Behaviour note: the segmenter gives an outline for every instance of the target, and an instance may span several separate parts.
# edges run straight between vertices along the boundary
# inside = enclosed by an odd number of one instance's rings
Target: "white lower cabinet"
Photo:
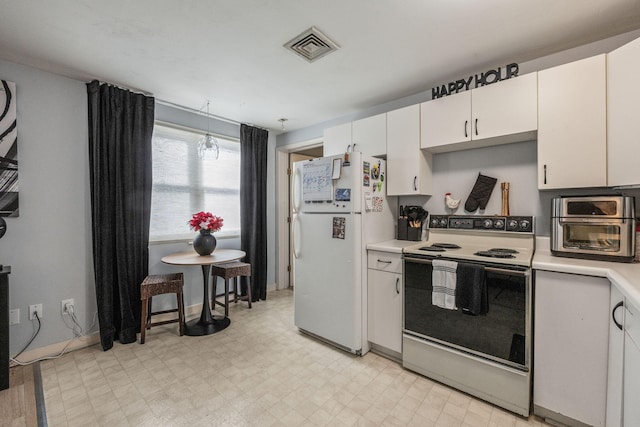
[[[625,322],[624,327],[625,331],[624,342],[623,392],[623,403],[622,407],[623,417],[622,421],[624,426],[640,426],[640,309],[627,301],[625,313]]]
[[[368,258],[368,340],[372,345],[372,349],[399,359],[402,351],[402,303],[403,287],[401,254],[379,251],[368,251]]]
[[[640,406],[638,398],[640,394],[640,309],[623,296],[616,286],[612,286],[610,308],[610,319],[609,362],[607,394],[607,404],[606,427],[640,426]]]
[[[571,425],[577,421],[592,426],[605,426],[607,388],[610,282],[604,278],[535,270],[534,373],[533,401],[535,414],[551,420]]]
[[[608,372],[606,422],[606,427],[618,427],[622,426],[622,404],[623,382],[624,344],[624,330],[623,330],[625,311],[624,306],[624,297],[616,286],[611,286],[610,302],[609,343]]]

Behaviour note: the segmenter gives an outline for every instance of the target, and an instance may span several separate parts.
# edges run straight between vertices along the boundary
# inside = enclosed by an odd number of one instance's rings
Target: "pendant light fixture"
[[[219,156],[219,146],[218,141],[209,131],[209,122],[210,118],[209,111],[209,106],[210,102],[207,100],[207,131],[205,135],[199,140],[198,147],[198,157],[201,159],[210,158],[214,160],[217,160]]]

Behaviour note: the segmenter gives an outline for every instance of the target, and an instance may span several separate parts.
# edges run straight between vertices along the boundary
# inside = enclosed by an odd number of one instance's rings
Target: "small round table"
[[[189,336],[199,336],[212,334],[220,331],[226,328],[230,323],[230,319],[225,316],[220,318],[216,318],[212,315],[209,300],[209,281],[211,265],[224,263],[242,259],[246,254],[244,251],[232,249],[217,249],[210,255],[200,255],[194,251],[189,251],[172,254],[162,257],[161,261],[167,264],[187,266],[201,265],[203,274],[203,299],[202,312],[200,318],[186,322],[184,333]]]

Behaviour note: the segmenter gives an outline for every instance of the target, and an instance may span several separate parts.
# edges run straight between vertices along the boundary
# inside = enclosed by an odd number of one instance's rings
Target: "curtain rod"
[[[243,124],[234,120],[214,115],[209,113],[209,114],[203,111],[194,109],[194,108],[184,106],[167,101],[156,98],[156,102],[163,105],[175,108],[194,113],[213,118],[218,120],[237,125]]]

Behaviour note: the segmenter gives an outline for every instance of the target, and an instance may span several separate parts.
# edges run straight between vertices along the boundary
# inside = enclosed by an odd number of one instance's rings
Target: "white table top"
[[[218,264],[238,260],[244,258],[246,255],[245,251],[233,249],[217,249],[210,255],[200,255],[193,250],[163,256],[161,260],[163,263],[175,265],[205,265]]]

